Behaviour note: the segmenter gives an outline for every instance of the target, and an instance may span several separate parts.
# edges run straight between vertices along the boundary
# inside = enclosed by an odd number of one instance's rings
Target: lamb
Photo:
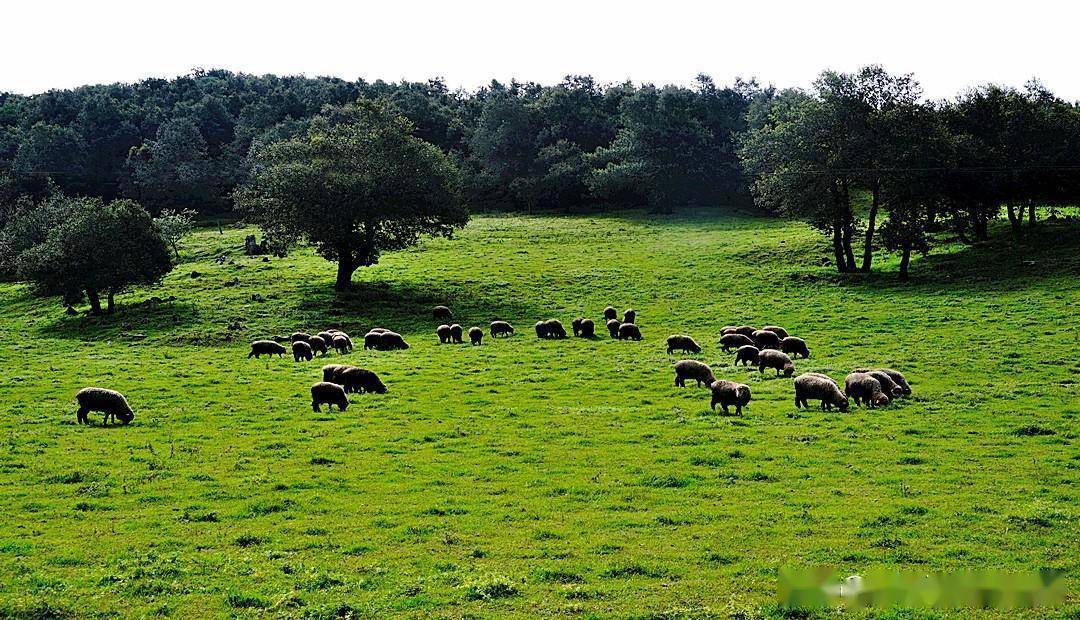
[[[611,306],[609,306],[604,309],[603,313],[604,319],[609,321],[617,318],[617,309]]]
[[[579,330],[577,335],[582,338],[595,338],[595,324],[592,319],[584,318],[580,322]]]
[[[387,331],[380,334],[380,344],[378,348],[381,350],[408,350],[410,347],[400,334],[391,331]]]
[[[735,405],[736,411],[736,415],[742,415],[742,408],[748,404],[751,399],[751,394],[749,386],[725,380],[713,381],[709,386],[712,394],[711,407],[714,411],[717,404],[721,405],[722,409],[725,414],[729,414],[729,406]]]
[[[759,372],[763,373],[766,367],[776,369],[776,376],[780,376],[782,370],[785,377],[792,375],[795,369],[793,364],[789,356],[783,352],[771,349],[766,349],[759,352],[758,366]]]
[[[328,410],[332,410],[332,406],[337,405],[340,411],[345,411],[349,404],[346,393],[343,387],[337,384],[328,382],[317,382],[311,386],[312,405],[313,411],[320,412],[320,406],[325,403],[328,407]]]
[[[901,372],[888,368],[882,368],[878,369],[856,369],[852,372],[864,372],[868,373],[872,370],[876,370],[889,376],[895,384],[901,388],[903,395],[907,396],[912,394],[912,390],[906,380],[906,378]]]
[[[534,324],[536,336],[541,339],[549,338],[548,327],[546,321],[541,320]]]
[[[782,327],[766,325],[760,329],[766,331],[770,331],[776,334],[780,339],[787,338],[789,335],[788,331]]]
[[[453,343],[458,344],[462,344],[463,340],[462,335],[463,329],[461,325],[457,323],[450,325],[450,335]]]
[[[903,389],[885,372],[878,370],[871,370],[865,373],[872,376],[881,384],[882,390],[891,399],[903,395]]]
[[[482,341],[484,333],[482,329],[477,326],[469,327],[468,333],[472,345],[477,346],[482,345]]]
[[[763,330],[757,330],[753,333],[752,337],[756,345],[760,349],[774,349],[779,350],[781,339],[777,334],[771,331]]]
[[[339,354],[344,354],[352,350],[351,342],[348,337],[343,334],[338,334],[333,337],[332,346]]]
[[[433,307],[433,318],[436,320],[448,320],[453,318],[453,315],[450,309],[447,306],[440,305]]]
[[[313,352],[312,348],[308,342],[298,340],[293,342],[291,346],[295,362],[299,362],[303,359],[310,362],[313,358]]]
[[[270,356],[277,355],[281,358],[286,352],[285,347],[278,343],[270,340],[258,340],[251,343],[251,350],[248,355],[248,359],[254,356],[257,360],[262,355],[266,355]]]
[[[806,373],[797,377],[794,381],[796,408],[808,408],[808,399],[820,400],[822,411],[830,410],[835,406],[841,412],[848,412],[849,405],[848,400],[833,380],[828,376],[818,373]]]
[[[610,319],[605,323],[611,337],[617,339],[619,336],[619,328],[622,323],[618,319],[612,318],[614,319]]]
[[[324,357],[327,352],[327,342],[320,336],[312,336],[308,342],[311,348],[314,353],[321,353]]]
[[[494,338],[500,336],[508,337],[514,334],[514,329],[510,323],[500,320],[495,320],[490,323],[489,327],[491,335]]]
[[[685,387],[685,383],[687,379],[692,379],[696,381],[698,386],[704,385],[708,386],[716,380],[712,370],[707,364],[696,360],[686,359],[675,363],[675,386],[680,387]]]
[[[733,349],[748,345],[756,345],[750,337],[743,334],[735,333],[730,333],[721,336],[720,341],[723,352],[729,352]]]
[[[618,338],[621,340],[626,340],[630,339],[640,341],[643,339],[642,335],[638,326],[632,323],[622,323],[618,329]]]
[[[333,333],[331,333],[331,330],[327,330],[318,332],[317,336],[324,341],[325,346],[329,346],[332,342],[333,338]]]
[[[290,335],[290,342],[295,342],[300,341],[307,342],[312,337],[308,334],[303,332],[296,332]]]
[[[758,365],[760,349],[753,345],[745,345],[738,348],[735,359],[734,364],[738,366],[741,361],[743,366],[752,365]]]
[[[336,364],[327,364],[322,367],[323,379],[324,382],[336,382],[335,380],[340,372],[348,368],[351,368],[351,366]]]
[[[127,425],[133,419],[134,414],[125,397],[119,392],[110,389],[93,387],[87,387],[78,391],[75,398],[79,406],[77,413],[77,422],[81,424],[89,424],[88,413],[92,411],[104,413],[103,424],[109,423],[110,418],[114,423],[118,417],[123,425]]]
[[[581,324],[584,319],[583,317],[577,317],[572,320],[571,324],[573,333],[575,337],[580,337],[580,328]]]
[[[624,311],[623,323],[635,323],[636,315],[636,311],[632,309],[628,309]]]
[[[697,354],[701,352],[701,348],[691,336],[685,335],[672,335],[667,338],[667,353],[670,355],[673,351],[680,350],[689,353]]]
[[[879,405],[883,406],[889,404],[889,398],[882,390],[880,382],[869,374],[853,372],[848,375],[845,380],[845,394],[857,404],[864,404],[870,408],[874,408]]]
[[[441,344],[446,344],[451,342],[451,330],[450,326],[446,324],[442,324],[437,327],[436,332],[437,335]]]
[[[340,383],[346,393],[352,392],[363,393],[373,393],[384,394],[388,391],[386,387],[375,373],[366,369],[355,367],[348,367],[341,371],[337,377],[341,380],[334,383]]]
[[[734,333],[740,334],[749,337],[747,338],[752,338],[754,332],[758,330],[751,326],[740,326],[735,328]]]
[[[797,337],[789,336],[781,339],[780,344],[780,350],[797,358],[800,354],[804,358],[810,358],[810,352],[804,340]]]

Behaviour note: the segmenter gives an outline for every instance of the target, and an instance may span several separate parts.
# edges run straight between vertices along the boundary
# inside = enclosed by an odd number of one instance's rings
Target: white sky
[[[1035,75],[1061,97],[1080,101],[1080,75],[1076,39],[1080,5],[1067,1],[874,0],[672,1],[547,0],[530,2],[473,0],[348,2],[343,1],[209,0],[8,0],[0,10],[0,90],[30,94],[50,89],[182,74],[197,66],[255,73],[333,75],[349,79],[424,80],[441,75],[453,87],[475,88],[494,78],[555,83],[568,73],[589,73],[600,80],[687,84],[701,71],[725,85],[738,75],[781,86],[807,86],[822,69],[852,70],[876,62],[895,72],[914,72],[930,98],[950,97],[966,87],[991,82],[1018,86]]]

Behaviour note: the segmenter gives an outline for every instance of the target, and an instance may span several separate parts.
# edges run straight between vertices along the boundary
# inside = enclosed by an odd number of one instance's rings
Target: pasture
[[[429,240],[357,272],[353,292],[333,294],[334,266],[302,248],[285,258],[242,257],[243,227],[201,228],[182,247],[183,261],[160,286],[123,295],[116,317],[66,316],[55,298],[32,298],[24,286],[0,285],[0,428],[0,616],[352,617],[753,617],[773,615],[777,565],[833,565],[852,573],[871,567],[1066,569],[1071,606],[1054,614],[1078,614],[1080,349],[1080,232],[1075,225],[1046,223],[1058,245],[1027,246],[1002,236],[979,250],[947,244],[914,263],[912,283],[895,280],[895,259],[882,255],[883,275],[842,278],[820,262],[831,254],[823,237],[797,222],[694,212],[655,217],[629,212],[598,217],[478,216],[453,240]],[[853,408],[847,413],[795,410],[791,379],[735,366],[716,341],[727,324],[780,325],[809,342],[812,358],[796,360],[796,372],[823,371],[839,381],[855,366],[889,366],[905,371],[915,394],[882,409]],[[311,412],[309,390],[324,360],[245,359],[251,339],[338,326],[358,341],[374,325],[395,329],[412,345],[409,351],[356,351],[325,358],[376,370],[390,389],[386,395],[353,395],[347,412]],[[754,398],[741,418],[712,412],[707,388],[677,388],[663,339],[677,332],[695,337],[718,378],[748,383]],[[124,392],[137,415],[129,427],[76,426],[74,393],[91,384]],[[430,307],[445,302],[465,329],[499,318],[515,324],[517,336],[468,345],[438,345]],[[531,329],[536,320],[580,316],[597,320],[597,340],[538,341]],[[608,304],[637,310],[642,342],[610,340],[599,318]]]

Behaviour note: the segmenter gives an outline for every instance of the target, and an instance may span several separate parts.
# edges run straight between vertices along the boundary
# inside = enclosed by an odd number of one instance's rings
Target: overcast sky
[[[807,86],[822,69],[850,70],[877,62],[894,72],[914,72],[930,98],[949,97],[968,87],[988,82],[1018,86],[1036,76],[1063,98],[1080,101],[1080,72],[1075,38],[1080,12],[1065,1],[1027,0],[1020,2],[948,0],[888,2],[833,0],[788,0],[723,2],[551,0],[529,2],[468,0],[429,2],[394,0],[374,2],[192,0],[92,1],[35,0],[5,2],[0,15],[0,90],[27,94],[91,83],[128,82],[148,77],[171,77],[199,67],[258,73],[329,75],[350,79],[422,80],[442,76],[453,87],[476,88],[493,78],[554,83],[567,74],[591,74],[603,82],[625,81],[687,84],[701,71],[726,84],[738,75],[781,86]]]

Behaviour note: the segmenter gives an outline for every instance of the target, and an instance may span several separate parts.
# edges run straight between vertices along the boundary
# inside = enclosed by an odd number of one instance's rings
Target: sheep
[[[330,330],[327,330],[318,332],[317,336],[323,340],[325,345],[328,346],[332,343],[333,335]]]
[[[299,362],[303,359],[310,362],[313,358],[313,350],[308,342],[298,340],[293,342],[291,346],[295,362]]]
[[[547,337],[557,339],[566,338],[567,334],[565,329],[560,321],[556,319],[550,319],[546,321],[547,331]]]
[[[345,411],[349,404],[346,393],[343,387],[335,383],[325,382],[317,382],[311,386],[312,405],[313,411],[319,413],[321,404],[326,404],[329,411],[336,404],[341,412]]]
[[[731,333],[735,333],[737,326],[732,326],[728,325],[721,328],[720,332],[721,336]]]
[[[541,339],[548,338],[548,327],[546,321],[541,320],[534,324],[536,336]]]
[[[623,324],[628,323],[632,324],[635,323],[636,315],[636,311],[632,309],[628,309],[624,311],[623,320]]]
[[[453,318],[453,314],[449,308],[442,305],[438,305],[433,308],[433,318],[436,320],[448,320]]]
[[[370,329],[368,333],[385,333],[390,331],[390,330],[386,328],[376,327],[375,327]]]
[[[579,329],[578,336],[582,338],[595,338],[595,322],[591,319],[583,318],[580,324]]]
[[[734,329],[733,333],[739,334],[752,338],[754,332],[758,330],[751,326],[739,326]]]
[[[248,359],[254,356],[257,360],[262,355],[266,355],[270,356],[277,355],[281,357],[287,352],[286,348],[276,342],[269,340],[258,340],[251,343],[251,350],[248,355]]]
[[[676,362],[674,366],[675,370],[675,386],[680,387],[685,387],[685,383],[687,379],[692,379],[696,381],[698,386],[704,385],[708,386],[716,380],[712,370],[707,364],[696,360],[687,359]]]
[[[872,370],[876,370],[889,376],[896,385],[900,387],[903,395],[907,396],[912,394],[912,390],[905,377],[901,372],[888,368],[881,368],[877,369],[856,369],[852,372],[869,372]]]
[[[492,337],[494,338],[500,336],[509,337],[515,333],[514,329],[510,323],[502,320],[495,320],[490,323],[489,328]]]
[[[380,350],[408,350],[410,347],[400,334],[390,331],[380,333]]]
[[[580,328],[581,324],[584,319],[583,317],[575,317],[571,322],[572,330],[575,337],[580,337]]]
[[[845,394],[857,404],[863,404],[870,408],[874,408],[879,405],[883,406],[889,404],[890,399],[882,390],[880,382],[869,374],[853,372],[848,375],[845,380]]]
[[[766,331],[770,331],[776,334],[780,339],[787,338],[789,335],[788,331],[782,327],[766,325],[760,329]]]
[[[790,357],[786,354],[780,351],[769,349],[759,351],[758,365],[759,373],[763,373],[765,368],[772,368],[776,370],[776,376],[780,376],[781,372],[787,377],[792,375],[795,369]]]
[[[810,358],[810,351],[807,347],[806,342],[802,339],[797,337],[789,336],[781,339],[780,344],[780,350],[797,358],[800,354],[803,358]]]
[[[630,323],[622,323],[618,329],[618,336],[620,340],[626,340],[630,339],[638,341],[644,340],[643,339],[641,332],[637,325]]]
[[[451,325],[450,326],[450,334],[452,342],[456,344],[462,344],[463,342],[462,334],[463,330],[462,326],[456,323]]]
[[[667,347],[667,354],[671,355],[673,351],[680,350],[689,353],[697,354],[701,352],[701,348],[691,336],[685,335],[671,335],[666,339]]]
[[[751,399],[751,392],[749,386],[725,380],[719,380],[711,383],[709,387],[712,395],[711,408],[715,411],[716,405],[720,404],[724,413],[729,414],[729,406],[734,405],[736,409],[736,415],[742,415],[742,408],[748,404]]]
[[[878,370],[871,370],[865,373],[878,380],[881,385],[883,392],[891,399],[903,395],[903,389],[885,372]]]
[[[114,423],[118,417],[122,425],[126,425],[134,418],[134,414],[125,397],[119,392],[110,389],[93,387],[87,387],[78,391],[75,398],[79,406],[77,413],[77,423],[82,424],[89,424],[88,413],[92,411],[104,413],[103,424],[109,423],[110,418]]]
[[[604,309],[603,314],[605,320],[609,321],[617,318],[617,309],[611,306],[609,306]]]
[[[751,364],[756,366],[758,364],[760,351],[755,345],[742,345],[736,352],[734,364],[738,366],[741,361],[743,366],[746,366]]]
[[[290,342],[295,342],[300,341],[307,342],[312,337],[308,334],[303,332],[296,332],[290,335]]]
[[[351,367],[351,366],[336,364],[327,364],[322,367],[323,382],[334,382],[339,373],[344,370]]]
[[[446,344],[451,342],[451,330],[450,326],[446,324],[441,324],[436,329],[436,333],[438,337],[441,344]]]
[[[482,345],[482,341],[484,333],[482,329],[477,326],[469,327],[468,333],[472,345],[477,346]]]
[[[338,376],[341,384],[345,392],[372,393],[384,394],[388,391],[386,387],[376,374],[372,371],[366,369],[355,367],[348,367],[341,371]]]
[[[334,336],[332,343],[332,347],[340,354],[345,354],[351,350],[351,343],[347,336],[339,334]]]
[[[835,381],[825,375],[818,373],[806,373],[797,377],[794,381],[796,408],[808,408],[808,399],[816,399],[821,401],[821,410],[830,410],[835,406],[839,411],[844,412],[848,411],[849,405],[848,399],[841,391]]]
[[[752,338],[759,349],[774,349],[779,350],[781,339],[777,334],[771,331],[763,330],[757,330],[753,333]]]
[[[750,337],[743,334],[734,333],[730,333],[721,336],[720,341],[723,352],[729,352],[733,349],[748,345],[756,345]]]
[[[324,357],[327,352],[327,342],[320,336],[312,336],[308,343],[314,353],[321,353]]]
[[[612,318],[614,319],[610,319],[605,323],[611,337],[617,339],[619,336],[619,328],[622,323],[618,319]]]

